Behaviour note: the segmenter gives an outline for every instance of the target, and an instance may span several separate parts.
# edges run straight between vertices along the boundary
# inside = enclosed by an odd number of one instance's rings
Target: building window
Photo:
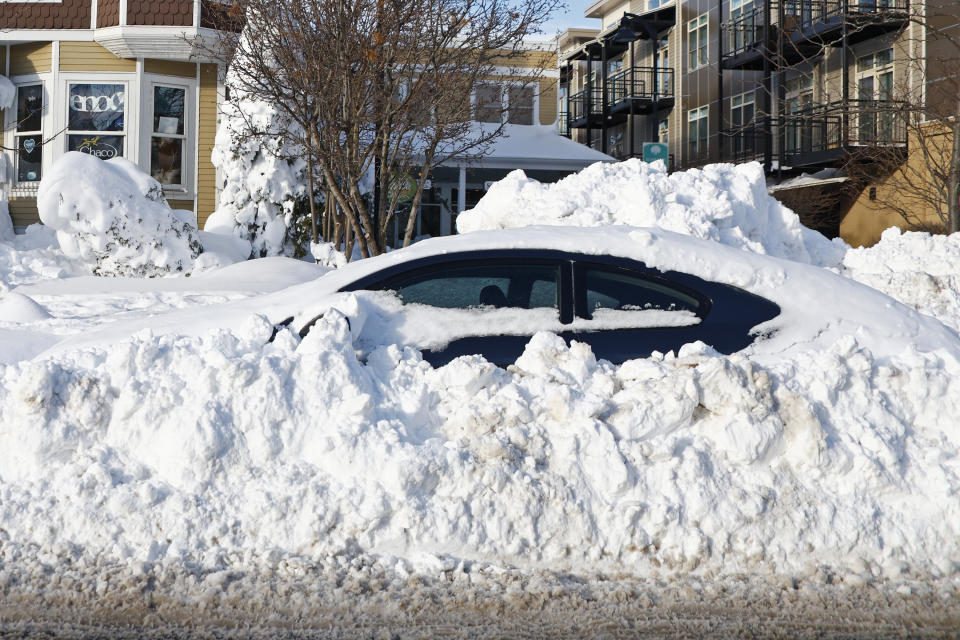
[[[534,125],[535,97],[533,86],[511,85],[503,86],[491,83],[477,84],[474,95],[474,120],[480,122],[501,123],[505,113],[507,122],[511,124]]]
[[[534,91],[532,87],[528,86],[510,86],[507,91],[508,97],[508,123],[515,124],[530,125],[534,124]]]
[[[68,93],[68,106],[67,145],[68,151],[77,151],[89,154],[102,159],[124,156],[125,124],[125,84],[69,84]]]
[[[856,66],[857,67],[858,131],[859,142],[863,144],[881,143],[893,141],[894,133],[893,112],[879,104],[892,101],[894,84],[893,49],[890,48],[858,58]]]
[[[689,141],[689,148],[691,160],[707,152],[708,142],[709,106],[704,106],[699,108],[688,111]]]
[[[647,5],[647,10],[652,10],[658,8],[666,3],[670,0],[648,0]]]
[[[16,182],[35,182],[40,180],[42,176],[42,153],[43,149],[42,126],[43,88],[42,84],[33,84],[17,86],[15,137],[17,153]]]
[[[708,64],[708,20],[709,16],[706,13],[688,22],[688,69],[692,70]]]
[[[664,119],[659,121],[658,126],[658,140],[660,143],[667,144],[669,143],[669,123],[668,119]]]
[[[753,132],[743,130],[753,122],[755,113],[755,95],[753,91],[731,97],[730,109],[731,125],[739,131],[733,136],[733,150],[736,157],[750,156],[756,152],[756,138]]]
[[[497,123],[501,122],[503,109],[502,104],[502,89],[500,85],[496,84],[478,84],[475,89],[474,104],[474,119],[478,122],[488,122]]]
[[[153,85],[153,120],[151,137],[150,168],[151,176],[163,185],[183,185],[184,147],[186,143],[186,98],[187,92],[185,88],[172,86]]]

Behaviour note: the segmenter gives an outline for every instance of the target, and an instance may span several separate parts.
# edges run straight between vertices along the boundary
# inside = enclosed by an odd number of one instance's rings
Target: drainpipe
[[[607,152],[607,54],[607,47],[605,42],[601,42],[601,136],[601,150],[605,155]]]
[[[842,0],[842,35],[841,56],[842,78],[842,90],[841,143],[845,146],[849,143],[849,79],[848,56],[848,0]]]

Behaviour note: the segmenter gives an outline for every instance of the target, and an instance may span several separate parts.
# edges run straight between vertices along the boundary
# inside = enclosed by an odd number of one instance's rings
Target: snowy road
[[[385,574],[367,570],[329,578],[308,574],[296,577],[233,575],[211,587],[208,580],[192,581],[190,576],[167,574],[124,578],[121,573],[106,573],[92,589],[87,578],[75,583],[62,579],[53,587],[41,578],[28,579],[3,591],[0,600],[0,637],[111,638],[583,638],[960,638],[960,602],[956,585],[920,585],[911,590],[820,584],[765,583],[754,578],[718,589],[693,581],[598,581],[570,576],[538,575],[499,576],[496,583],[465,584],[454,576],[398,581]]]

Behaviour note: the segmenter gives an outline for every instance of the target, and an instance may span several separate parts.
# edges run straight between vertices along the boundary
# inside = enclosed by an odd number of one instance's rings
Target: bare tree
[[[246,21],[241,35],[228,33],[216,56],[229,66],[230,100],[251,99],[273,103],[294,126],[284,134],[294,137],[307,158],[310,195],[323,190],[327,197],[324,225],[318,224],[314,197],[309,198],[314,241],[321,228],[328,232],[341,219],[365,257],[384,252],[386,233],[404,193],[396,184],[414,179],[417,188],[409,204],[412,213],[404,231],[404,245],[411,243],[417,210],[432,168],[452,157],[479,156],[504,131],[503,100],[490,124],[472,123],[474,88],[491,78],[507,76],[512,91],[532,90],[545,68],[556,63],[547,52],[522,66],[515,63],[530,53],[523,43],[558,5],[559,0],[237,0],[222,19]]]

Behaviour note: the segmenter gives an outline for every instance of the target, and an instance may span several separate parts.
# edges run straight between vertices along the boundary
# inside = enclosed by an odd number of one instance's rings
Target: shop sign
[[[91,155],[100,159],[107,160],[116,157],[121,156],[123,147],[122,137],[116,136],[80,136],[70,135],[69,150],[73,151],[77,151]]]

